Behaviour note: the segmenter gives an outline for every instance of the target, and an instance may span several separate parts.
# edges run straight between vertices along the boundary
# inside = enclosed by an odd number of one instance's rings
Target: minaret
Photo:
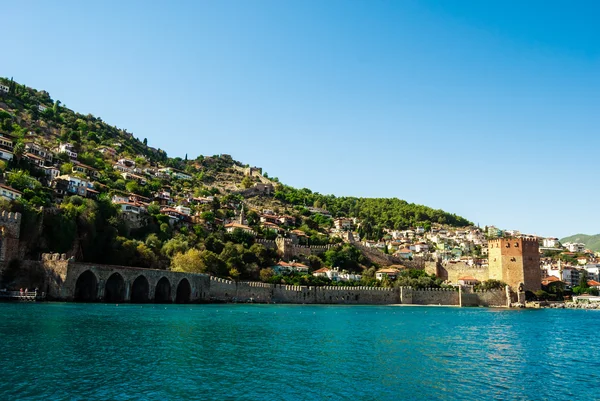
[[[244,205],[242,202],[242,207],[240,213],[239,220],[239,224],[241,225],[245,225],[245,221]]]

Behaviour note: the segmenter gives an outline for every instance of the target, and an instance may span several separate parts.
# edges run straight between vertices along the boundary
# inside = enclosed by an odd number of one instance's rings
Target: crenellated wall
[[[468,306],[504,307],[509,306],[511,300],[507,298],[507,289],[501,289],[481,291],[476,291],[470,290],[467,286],[461,293],[461,306],[467,307]]]
[[[273,302],[280,303],[330,304],[377,304],[382,305],[399,303],[398,292],[396,288],[367,287],[361,286],[330,286],[316,287],[298,286],[276,285],[273,292]]]
[[[412,289],[412,303],[420,305],[460,305],[460,295],[458,291],[452,288],[448,289],[444,288],[427,288],[423,289]]]
[[[452,288],[444,289],[416,289],[409,287],[398,287],[392,288],[357,286],[304,286],[276,285],[257,282],[238,282],[206,275],[151,269],[82,263],[66,259],[65,255],[53,254],[45,254],[42,261],[26,261],[22,263],[23,268],[39,276],[36,272],[41,272],[43,283],[41,290],[47,293],[49,299],[67,301],[147,302],[237,302],[311,304],[360,304],[383,305],[399,304],[473,306],[509,306],[510,289],[482,292],[475,292],[470,288],[466,287],[460,290]]]
[[[452,283],[458,283],[459,278],[466,276],[471,276],[480,281],[481,282],[489,280],[489,270],[487,267],[475,266],[471,266],[463,262],[449,263],[439,264],[437,276],[443,280],[446,280]]]
[[[277,249],[281,255],[285,260],[288,260],[300,257],[307,257],[311,255],[315,255],[323,253],[339,245],[316,245],[306,246],[294,244],[292,240],[288,238],[278,237],[275,241]]]

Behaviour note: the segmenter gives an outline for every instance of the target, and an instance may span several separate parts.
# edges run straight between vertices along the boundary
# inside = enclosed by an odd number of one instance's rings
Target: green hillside
[[[564,244],[564,243],[569,242],[584,243],[588,249],[595,251],[600,251],[600,234],[592,235],[581,234],[577,234],[567,237],[563,238],[559,241]]]
[[[277,235],[302,237],[311,245],[338,244],[342,239],[331,234],[334,217],[355,217],[361,221],[352,223],[364,238],[380,240],[386,230],[435,225],[462,227],[472,225],[467,219],[454,214],[397,199],[371,199],[322,195],[307,189],[294,189],[261,172],[255,174],[244,164],[227,155],[170,157],[158,147],[151,147],[146,139],[114,126],[91,114],[79,114],[48,94],[5,78],[0,78],[0,182],[11,195],[0,198],[0,209],[21,213],[24,217],[21,231],[22,253],[27,258],[38,258],[41,253],[52,252],[67,253],[82,261],[153,268],[169,268],[205,272],[218,276],[257,280],[261,270],[273,265],[279,256],[254,239],[273,240]],[[359,254],[348,245],[343,256],[353,263],[341,263],[339,255],[330,254],[310,263],[316,267],[322,264],[351,265],[358,269]],[[225,225],[239,218],[243,204],[249,232],[227,231]],[[270,228],[260,221],[260,214],[267,208],[282,219]]]

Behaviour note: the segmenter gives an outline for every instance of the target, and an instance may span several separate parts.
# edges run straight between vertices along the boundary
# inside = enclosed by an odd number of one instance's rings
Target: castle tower
[[[5,211],[0,211],[0,263],[6,263],[13,259],[18,257],[21,219],[21,213],[13,213]]]
[[[539,247],[538,239],[522,238],[500,238],[488,240],[488,247],[489,279],[493,279],[503,281],[516,291],[522,283],[524,291],[535,291],[541,289],[541,277]]]

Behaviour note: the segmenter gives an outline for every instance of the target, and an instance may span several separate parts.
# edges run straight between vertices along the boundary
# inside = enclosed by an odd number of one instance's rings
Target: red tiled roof
[[[23,194],[22,192],[15,189],[9,186],[2,184],[0,184],[0,188],[3,188],[11,191],[22,195]]]

